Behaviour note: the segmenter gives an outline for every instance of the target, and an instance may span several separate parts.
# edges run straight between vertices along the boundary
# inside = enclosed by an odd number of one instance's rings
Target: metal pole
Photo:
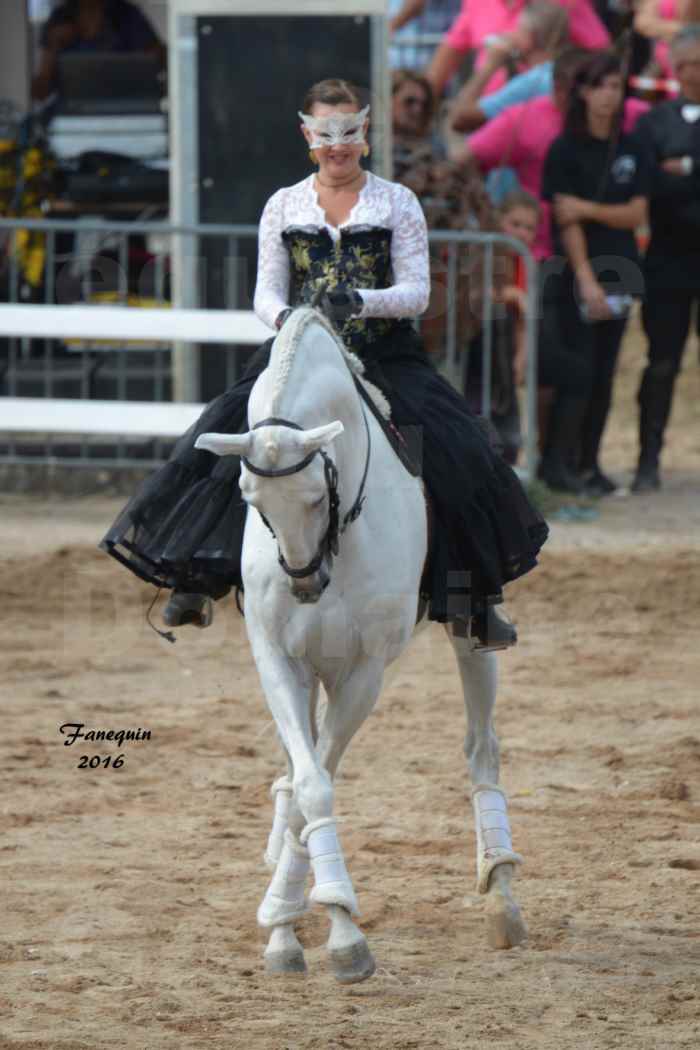
[[[446,372],[451,382],[456,385],[459,375],[459,370],[457,356],[457,256],[458,248],[456,244],[451,242],[448,246],[447,279],[447,322],[446,345]]]
[[[197,93],[198,61],[197,23],[194,17],[180,14],[171,9],[169,25],[171,66],[170,70],[172,147],[171,168],[171,207],[175,222],[183,224],[197,223],[199,210]],[[198,303],[197,240],[191,236],[175,236],[172,240],[173,302],[178,307],[196,307]],[[176,342],[173,351],[173,399],[177,401],[199,401],[199,353],[193,344]]]
[[[387,19],[385,15],[371,15],[370,20],[370,39],[372,104],[370,130],[372,168],[375,174],[388,179],[392,178],[392,133],[390,117],[391,103],[390,76],[388,58],[389,37]]]
[[[527,277],[526,348],[526,404],[527,426],[525,442],[525,463],[526,481],[530,483],[536,478],[539,455],[538,448],[538,416],[537,412],[538,396],[537,363],[538,349],[538,313],[540,299],[539,295],[538,264],[529,252],[524,255]]]
[[[486,245],[486,257],[484,267],[484,277],[482,323],[482,354],[483,358],[482,375],[482,415],[489,420],[491,415],[492,361],[493,335],[493,305],[492,301],[493,287],[493,242],[489,241]]]

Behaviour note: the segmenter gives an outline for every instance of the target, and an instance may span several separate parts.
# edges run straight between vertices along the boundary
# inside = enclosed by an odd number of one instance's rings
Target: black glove
[[[328,289],[323,292],[318,302],[318,307],[324,315],[336,325],[342,325],[351,317],[359,315],[363,307],[363,302],[359,294],[356,290],[340,285],[332,289]]]

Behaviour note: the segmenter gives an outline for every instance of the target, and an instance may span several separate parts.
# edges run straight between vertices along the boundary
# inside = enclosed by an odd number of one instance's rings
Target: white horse
[[[261,682],[287,756],[288,773],[273,784],[275,814],[265,858],[274,873],[258,913],[258,922],[272,931],[265,953],[266,971],[273,973],[304,972],[307,967],[293,926],[308,908],[303,888],[311,866],[315,881],[309,900],[326,905],[331,923],[328,949],[336,978],[346,983],[365,979],[374,972],[374,961],[365,938],[353,921],[359,910],[335,827],[333,779],[346,746],[375,706],[386,668],[406,647],[416,626],[419,588],[427,551],[427,515],[421,480],[410,476],[357,392],[352,373],[362,374],[361,362],[345,350],[330,325],[317,311],[303,306],[292,314],[273,343],[269,365],[256,380],[248,404],[249,433],[237,435],[201,434],[196,445],[220,455],[242,456],[241,491],[248,507],[242,559],[247,631]],[[496,655],[473,652],[470,639],[456,637],[447,629],[459,666],[468,718],[465,752],[472,780],[477,842],[478,890],[487,896],[489,940],[494,947],[513,947],[527,934],[510,887],[515,865],[522,859],[513,852],[505,796],[498,786],[499,752],[492,721],[497,679]],[[320,728],[315,725],[319,683],[323,684],[328,701]]]

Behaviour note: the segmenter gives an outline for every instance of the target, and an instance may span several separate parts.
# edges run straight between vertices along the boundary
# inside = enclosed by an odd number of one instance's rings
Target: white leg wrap
[[[270,871],[275,871],[282,852],[285,832],[287,828],[289,807],[292,796],[292,785],[288,777],[282,776],[272,784],[270,793],[274,803],[274,813],[273,822],[264,856],[265,863]]]
[[[513,851],[507,808],[506,797],[501,788],[495,785],[481,784],[474,789],[472,795],[477,837],[477,892],[484,894],[488,891],[489,878],[493,870],[500,864],[506,863],[519,864],[523,862],[523,858]]]
[[[264,927],[268,927],[290,923],[303,915],[308,909],[308,903],[304,895],[304,886],[309,870],[309,851],[295,841],[291,831],[286,830],[281,854],[274,874],[257,914],[258,923]]]
[[[307,824],[301,835],[301,841],[307,843],[314,875],[315,884],[310,896],[311,901],[328,905],[337,905],[343,907],[352,915],[358,916],[359,910],[352,883],[348,874],[336,830],[334,818],[326,818]]]

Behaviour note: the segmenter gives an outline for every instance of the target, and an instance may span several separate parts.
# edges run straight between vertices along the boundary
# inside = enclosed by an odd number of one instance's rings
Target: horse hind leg
[[[474,653],[468,639],[454,636],[448,625],[448,635],[455,651],[463,688],[468,724],[465,753],[473,785],[472,799],[477,839],[477,891],[486,896],[486,925],[489,944],[495,948],[511,948],[521,943],[527,937],[527,929],[518,904],[512,892],[512,883],[517,865],[522,862],[521,856],[513,851],[506,796],[499,785],[499,747],[493,724],[497,684],[497,659],[494,653]]]

